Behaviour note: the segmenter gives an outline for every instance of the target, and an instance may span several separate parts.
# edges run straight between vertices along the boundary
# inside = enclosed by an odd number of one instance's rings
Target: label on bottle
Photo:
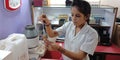
[[[37,36],[36,38],[28,39],[27,38],[28,48],[34,48],[38,46],[39,42],[39,37]]]

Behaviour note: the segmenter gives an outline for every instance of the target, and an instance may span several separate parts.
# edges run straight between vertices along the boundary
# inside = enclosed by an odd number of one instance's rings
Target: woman
[[[45,15],[42,15],[40,18],[41,21],[45,23],[45,25],[46,31],[49,37],[55,37],[59,35],[63,34],[65,35],[64,48],[59,46],[58,45],[47,40],[45,40],[46,44],[47,44],[53,48],[54,49],[62,53],[63,55],[63,59],[66,60],[89,60],[88,54],[93,55],[94,52],[98,42],[98,35],[96,31],[91,27],[88,25],[87,21],[89,21],[90,14],[91,12],[91,8],[89,3],[85,1],[75,0],[74,0],[72,4],[71,10],[72,20],[72,21],[66,23],[62,26],[56,29],[57,30],[52,30],[50,23],[50,22]]]

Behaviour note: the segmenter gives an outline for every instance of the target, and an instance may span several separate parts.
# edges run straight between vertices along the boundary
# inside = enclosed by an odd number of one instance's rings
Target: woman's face
[[[71,11],[72,15],[72,20],[75,26],[78,26],[76,27],[80,26],[80,25],[85,23],[87,19],[85,15],[78,11],[77,7],[72,7]]]

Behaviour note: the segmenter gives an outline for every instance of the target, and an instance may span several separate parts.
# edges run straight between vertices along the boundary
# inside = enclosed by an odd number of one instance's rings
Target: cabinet
[[[117,47],[120,47],[120,23],[118,22],[116,22],[115,25],[115,30],[114,41],[112,41],[113,43],[117,45]]]
[[[91,10],[91,15],[90,20],[89,22],[92,27],[96,29],[99,34],[100,38],[100,43],[103,43],[103,45],[106,45],[106,43],[110,43],[110,41],[112,38],[114,27],[116,16],[118,8],[116,7],[107,6],[103,5],[91,5],[92,9]],[[33,9],[34,25],[38,24],[38,16],[42,14],[43,13],[47,15],[51,22],[53,26],[59,27],[60,19],[63,19],[65,20],[64,22],[61,22],[64,23],[65,21],[67,21],[71,21],[71,11],[70,7],[63,6],[53,7],[46,7],[48,6],[44,7],[38,7],[34,6]],[[62,18],[61,17],[62,15]]]

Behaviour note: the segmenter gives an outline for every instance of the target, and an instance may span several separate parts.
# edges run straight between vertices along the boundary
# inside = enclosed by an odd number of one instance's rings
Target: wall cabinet
[[[104,43],[102,44],[106,43],[109,43],[112,38],[114,27],[114,25],[115,21],[118,8],[109,6],[102,5],[98,6],[100,5],[91,5],[92,9],[91,8],[91,13],[90,22],[89,20],[90,25],[98,31],[100,38],[100,42]],[[42,13],[43,15],[43,13],[47,15],[53,25],[59,26],[60,20],[61,19],[65,19],[65,21],[71,21],[71,8],[69,7],[64,6],[46,7],[38,7],[34,6],[33,8],[33,12],[34,22],[33,20],[35,27],[38,23],[38,18]]]

